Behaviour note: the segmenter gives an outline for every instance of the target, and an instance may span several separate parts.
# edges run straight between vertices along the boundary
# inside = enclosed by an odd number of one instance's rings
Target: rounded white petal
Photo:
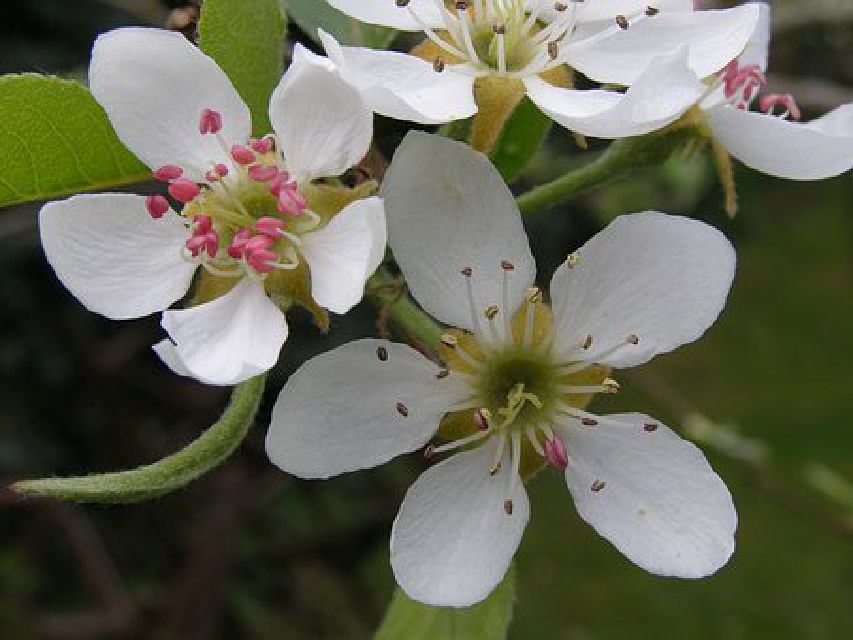
[[[288,168],[300,180],[340,175],[360,161],[369,148],[373,133],[373,114],[364,103],[358,91],[325,66],[314,62],[309,56],[301,56],[299,66],[290,68],[271,97],[269,114]]]
[[[100,35],[94,46],[89,73],[90,87],[95,98],[105,110],[120,140],[146,164],[153,169],[170,164],[182,165],[189,178],[200,179],[213,163],[221,161],[226,157],[215,135],[201,135],[198,128],[202,111],[207,108],[220,112],[223,119],[222,138],[230,144],[244,142],[251,132],[251,117],[247,107],[226,75],[214,61],[193,45],[180,33],[148,28],[123,28]]]
[[[583,358],[619,368],[634,366],[699,338],[714,322],[723,308],[734,276],[736,260],[734,249],[724,235],[709,225],[692,219],[655,212],[622,215],[578,250],[579,261],[573,268],[564,263],[555,273],[551,283],[551,294],[555,317],[555,346],[563,358],[572,360],[571,354],[587,334],[593,337],[592,345]],[[639,337],[637,346],[625,342],[630,334]],[[617,345],[625,345],[608,356],[604,353]]]
[[[444,24],[437,3],[433,0],[409,0],[408,8],[398,7],[395,0],[327,0],[330,5],[342,12],[360,21],[403,31],[422,31],[424,24],[434,29],[443,28]]]
[[[175,353],[182,364],[183,370],[204,383],[216,385],[234,385],[267,371],[276,364],[282,346],[287,338],[288,330],[284,314],[265,294],[262,284],[249,278],[245,278],[227,294],[210,302],[191,308],[163,312],[162,325],[175,345]],[[178,373],[182,372],[177,366],[171,366]],[[163,357],[162,349],[157,353]],[[163,359],[169,365],[169,359]]]
[[[537,77],[525,79],[529,98],[547,115],[561,125],[584,135],[608,139],[642,135],[664,127],[680,117],[684,112],[693,106],[706,90],[706,86],[697,78],[687,64],[687,47],[683,48],[675,53],[655,59],[647,70],[638,77],[635,84],[624,94],[605,90],[583,91],[556,87]]]
[[[571,427],[563,429],[570,460],[565,473],[568,486],[580,516],[635,564],[652,573],[683,578],[700,578],[714,573],[726,563],[734,551],[737,516],[729,491],[697,447],[649,417],[639,414],[619,414],[605,417],[596,427]]]
[[[732,9],[713,11],[663,13],[640,21],[625,30],[614,25],[587,38],[570,43],[566,48],[566,56],[569,64],[597,82],[631,85],[646,70],[656,57],[673,53],[685,44],[689,45],[689,66],[701,79],[718,71],[739,55],[754,32],[759,18],[759,10],[754,4],[747,4]]]
[[[304,478],[327,478],[334,475],[373,467],[423,446],[436,432],[440,419],[465,392],[453,376],[441,380],[437,378],[438,367],[409,346],[381,340],[366,339],[350,343],[311,359],[291,376],[275,403],[266,442],[266,450],[271,461],[285,472]],[[387,359],[380,360],[379,352],[384,349]]]
[[[116,194],[77,195],[66,200],[49,203],[42,208],[39,217],[41,241],[48,260],[62,283],[89,310],[112,319],[127,319],[145,316],[165,309],[185,295],[191,283],[196,267],[182,259],[181,250],[189,235],[183,219],[171,210],[160,220],[153,219],[146,210],[146,200],[143,196]]]
[[[771,175],[794,180],[819,180],[839,175],[853,168],[853,103],[838,108],[819,119],[803,124],[760,113],[742,110],[729,106],[718,106],[705,112],[715,140],[732,155],[752,168]]]
[[[611,24],[618,14],[630,17],[644,12],[650,7],[657,8],[660,12],[681,11],[694,11],[694,0],[593,0],[589,2],[576,2],[570,3],[569,12],[573,9],[577,12],[576,20],[580,24],[606,21]],[[554,0],[528,0],[528,5],[532,6],[537,4],[541,6],[541,17],[546,21],[550,21],[557,17],[565,14],[565,12],[556,10]]]
[[[391,563],[397,582],[410,598],[428,605],[461,607],[470,606],[485,599],[503,578],[519,545],[529,517],[529,502],[521,480],[516,478],[513,494],[508,496],[510,467],[506,459],[498,473],[493,476],[489,473],[494,446],[481,446],[473,450],[457,454],[425,471],[407,493],[394,524],[391,539]],[[513,503],[512,515],[506,513],[504,503],[509,498]]]
[[[535,265],[514,199],[504,181],[486,157],[464,144],[434,135],[412,132],[406,137],[397,150],[382,187],[387,219],[390,245],[414,296],[427,311],[443,322],[461,328],[473,329],[472,317],[463,269],[470,267],[476,309],[481,310],[492,303],[500,305],[502,313],[514,313],[522,302],[527,288],[532,284],[535,276]],[[515,269],[509,273],[508,310],[504,309],[502,260],[511,262]]]
[[[303,244],[300,250],[310,267],[312,296],[317,304],[335,313],[342,314],[347,312],[362,299],[367,278],[372,275],[383,259],[387,240],[384,209],[382,202],[377,196],[353,202],[334,217],[325,228],[302,236]]]
[[[766,70],[768,65],[769,45],[771,36],[770,9],[769,5],[763,2],[756,2],[759,12],[759,16],[755,29],[738,61],[741,67],[753,64],[757,64],[762,70]]]
[[[343,77],[361,91],[363,99],[374,112],[387,117],[427,124],[438,124],[469,117],[478,112],[473,89],[474,78],[469,75],[455,73],[451,67],[441,73],[435,71],[432,64],[414,56],[392,51],[381,51],[356,47],[343,47],[330,35],[321,30],[320,35],[327,53],[338,68]]]

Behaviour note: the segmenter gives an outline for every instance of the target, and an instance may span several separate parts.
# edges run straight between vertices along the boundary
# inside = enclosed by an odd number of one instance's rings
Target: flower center
[[[216,136],[229,163],[213,161],[200,182],[186,178],[183,167],[168,165],[154,171],[154,177],[167,184],[169,195],[184,206],[180,214],[188,219],[188,239],[181,251],[183,258],[204,268],[215,276],[233,278],[247,276],[262,280],[276,270],[291,271],[299,266],[300,236],[320,225],[321,218],[310,209],[296,182],[287,171],[273,134],[229,147],[221,135],[222,115],[210,109],[204,109],[200,115],[199,130],[202,134]],[[163,195],[152,195],[147,200],[148,212],[155,218],[161,218],[171,206]]]

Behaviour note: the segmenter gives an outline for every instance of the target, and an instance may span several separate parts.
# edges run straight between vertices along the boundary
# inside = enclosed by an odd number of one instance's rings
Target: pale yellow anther
[[[573,252],[567,257],[566,264],[569,269],[573,268],[579,264],[580,260],[580,256],[578,252]]]
[[[458,340],[454,335],[447,333],[443,333],[440,339],[441,343],[448,347],[453,348],[458,347]]]
[[[610,378],[606,378],[602,383],[603,393],[607,393],[611,394],[616,393],[620,390],[621,386],[618,382]]]
[[[528,303],[533,304],[537,304],[542,301],[542,291],[537,287],[531,287],[527,289],[526,295],[526,299]]]

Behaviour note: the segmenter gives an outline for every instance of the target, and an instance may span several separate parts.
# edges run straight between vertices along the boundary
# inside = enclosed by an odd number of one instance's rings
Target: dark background
[[[699,217],[723,229],[739,247],[740,271],[728,310],[704,340],[623,377],[625,392],[596,406],[600,411],[638,410],[659,416],[699,441],[732,490],[740,513],[739,551],[721,573],[699,583],[653,577],[634,567],[578,519],[559,474],[543,473],[530,487],[534,514],[518,557],[518,597],[512,638],[776,638],[841,639],[853,630],[853,396],[853,183],[849,176],[818,183],[784,182],[739,169],[741,214],[728,221],[711,164],[701,154],[590,193],[565,208],[527,220],[544,280],[559,261],[617,213],[653,208]],[[375,629],[394,587],[386,555],[390,526],[404,491],[424,464],[416,454],[382,468],[321,483],[302,482],[277,472],[265,459],[263,437],[270,402],[289,371],[311,355],[357,336],[375,334],[375,311],[366,303],[345,318],[336,318],[326,338],[299,315],[256,426],[241,450],[221,468],[175,495],[148,504],[112,508],[17,502],[0,487],[0,638],[365,638]],[[161,337],[157,318],[117,324],[87,313],[58,283],[39,250],[35,205],[0,210],[0,485],[25,477],[129,468],[158,459],[193,439],[217,417],[228,395],[169,375],[149,349]],[[191,13],[169,14],[176,5],[148,0],[4,0],[0,5],[0,73],[35,71],[83,77],[95,34],[123,24],[183,25]],[[778,4],[771,89],[793,89],[811,118],[853,97],[853,8],[848,0]],[[584,158],[557,129],[525,180],[539,183]],[[380,122],[378,136],[391,141],[403,131],[398,123]]]

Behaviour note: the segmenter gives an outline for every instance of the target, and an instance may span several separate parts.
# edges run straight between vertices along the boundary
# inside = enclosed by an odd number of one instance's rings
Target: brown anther
[[[473,271],[471,267],[466,267],[461,270],[461,274],[466,277],[471,277],[473,273]]]
[[[585,418],[581,418],[581,424],[585,426],[590,426],[588,427],[596,426],[598,425],[598,421],[594,419],[587,417],[583,417]]]
[[[409,5],[410,1],[411,0],[395,0],[395,3],[397,7],[401,8],[405,8]]]
[[[656,15],[661,12],[660,11],[660,10],[654,7],[650,6],[646,8],[645,13],[646,16],[651,17]]]
[[[550,41],[547,45],[547,51],[549,56],[551,60],[556,60],[559,55],[559,44],[555,41]]]
[[[568,8],[568,4],[559,1],[554,3],[554,10],[558,12],[563,12],[567,10]]]
[[[626,339],[627,343],[631,344],[632,345],[637,345],[639,342],[639,338],[638,336],[634,334],[630,334]]]
[[[445,61],[441,56],[434,58],[433,64],[433,68],[435,72],[440,73],[444,71],[446,67]]]
[[[645,431],[650,433],[655,431],[659,428],[659,424],[649,422],[644,424],[643,427]]]
[[[502,262],[501,260],[501,268],[505,271],[512,271],[516,268],[515,267],[513,263],[507,260],[503,260]]]
[[[440,339],[441,343],[450,348],[454,348],[458,345],[458,341],[456,337],[448,333],[443,333]]]
[[[593,482],[590,488],[592,492],[600,492],[604,487],[605,489],[606,483],[604,482],[599,480],[595,480],[597,481]]]
[[[499,308],[497,304],[492,304],[485,308],[483,313],[484,317],[489,320],[493,320],[499,313]]]
[[[424,453],[423,454],[424,458],[428,460],[434,456],[435,454],[435,445],[431,444],[424,449]]]
[[[440,380],[446,378],[450,375],[450,371],[447,369],[442,369],[436,375],[436,379]]]
[[[498,462],[495,466],[491,468],[489,472],[491,476],[495,476],[500,470],[502,466],[502,462]]]
[[[483,431],[488,431],[490,427],[491,417],[491,412],[486,408],[480,408],[475,413],[474,420],[476,425]]]
[[[387,348],[383,346],[379,346],[376,351],[378,359],[383,362],[387,361],[389,356]]]
[[[399,401],[396,405],[396,409],[399,414],[404,417],[408,417],[409,416],[409,412],[408,407],[404,404],[400,402]]]
[[[620,390],[620,386],[618,382],[612,379],[608,378],[602,382],[603,392],[604,393],[612,394],[616,393]]]
[[[591,334],[587,334],[581,344],[581,347],[585,350],[589,350],[593,343],[593,337]]]
[[[507,515],[512,515],[513,513],[513,501],[509,499],[507,499],[504,503],[504,510]]]
[[[542,291],[537,287],[529,287],[526,293],[526,299],[528,303],[533,304],[539,304],[542,300]]]
[[[629,28],[630,24],[627,18],[623,15],[617,15],[615,19],[616,23],[622,30],[626,30]]]
[[[504,35],[506,32],[506,24],[502,23],[496,23],[493,27],[493,32],[498,35]]]
[[[467,11],[469,5],[467,0],[458,0],[455,2],[455,6],[458,11]]]
[[[567,257],[566,264],[569,269],[573,268],[579,264],[580,260],[580,256],[578,252],[573,252]]]

